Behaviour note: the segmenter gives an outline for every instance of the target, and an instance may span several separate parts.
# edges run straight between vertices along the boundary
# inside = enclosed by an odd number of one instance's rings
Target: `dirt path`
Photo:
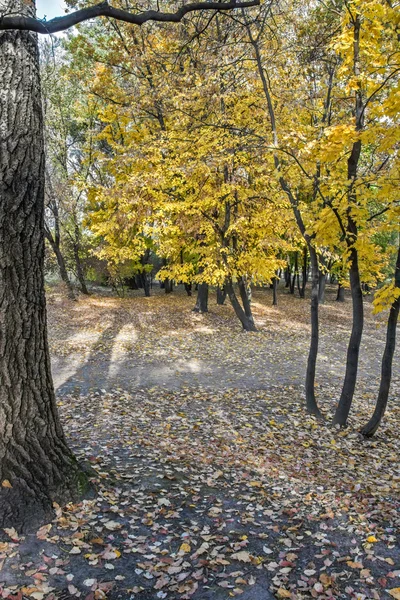
[[[229,306],[221,307],[211,304],[209,315],[197,315],[191,312],[193,300],[184,296],[181,292],[167,299],[162,295],[149,299],[138,296],[129,299],[97,298],[81,301],[77,306],[55,300],[50,306],[50,325],[53,371],[56,388],[60,395],[68,393],[86,393],[91,390],[110,390],[118,387],[129,389],[158,386],[170,390],[182,387],[202,386],[211,389],[267,389],[281,385],[303,385],[307,354],[309,330],[308,317],[308,302],[281,293],[279,308],[271,308],[269,294],[265,292],[255,292],[254,304],[259,334],[246,334],[242,332]],[[334,302],[332,289],[325,305],[321,307],[322,320],[320,350],[316,378],[322,383],[338,386],[343,379],[346,350],[350,326],[349,302],[342,306]],[[375,388],[380,371],[380,358],[383,348],[385,332],[378,319],[371,316],[370,303],[366,302],[367,321],[361,353],[359,379],[362,387]],[[62,319],[66,310],[70,313],[67,323]],[[394,377],[399,377],[399,370],[395,369]]]

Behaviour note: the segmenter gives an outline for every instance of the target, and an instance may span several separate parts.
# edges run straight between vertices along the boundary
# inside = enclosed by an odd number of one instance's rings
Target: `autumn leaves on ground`
[[[400,554],[398,542],[400,474],[398,468],[399,371],[395,369],[389,407],[384,423],[372,441],[362,440],[357,432],[371,414],[376,396],[381,351],[385,331],[366,303],[368,321],[362,349],[360,380],[349,427],[339,431],[328,424],[342,384],[343,361],[350,324],[351,302],[338,305],[329,289],[322,313],[321,353],[317,371],[319,400],[327,418],[326,425],[304,415],[302,388],[308,336],[308,303],[280,291],[278,307],[271,307],[271,290],[256,291],[252,302],[259,333],[243,333],[230,306],[217,306],[212,296],[208,315],[192,313],[194,300],[178,289],[170,296],[157,292],[150,298],[141,297],[139,292],[124,300],[97,294],[74,303],[55,290],[49,293],[49,327],[53,366],[61,414],[70,443],[79,459],[91,465],[94,490],[81,504],[56,509],[55,520],[31,534],[20,536],[10,528],[0,541],[1,597],[19,599],[165,599],[222,600],[235,597],[257,600],[275,599],[400,598]]]

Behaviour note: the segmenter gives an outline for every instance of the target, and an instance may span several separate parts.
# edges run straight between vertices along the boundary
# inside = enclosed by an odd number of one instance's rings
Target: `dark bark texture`
[[[380,385],[375,410],[369,422],[362,428],[361,433],[366,437],[372,437],[376,432],[386,411],[390,388],[392,373],[393,360],[396,344],[396,332],[400,306],[400,298],[396,298],[391,307],[388,319],[386,337],[386,342],[382,360]],[[400,247],[399,247],[396,266],[395,277],[395,287],[400,289]]]
[[[52,382],[47,339],[43,268],[44,254],[44,160],[37,39],[33,33],[8,31],[0,34],[0,244],[1,248],[0,259],[0,528],[11,525],[21,530],[45,518],[51,510],[53,501],[61,502],[70,497],[70,491],[78,486],[80,473],[76,461],[67,446],[58,416]],[[15,2],[13,7],[33,17],[35,5]],[[5,2],[0,0],[0,10]]]
[[[319,270],[317,254],[315,249],[311,244],[309,245],[312,274],[311,307],[311,334],[310,347],[307,364],[306,380],[305,385],[306,403],[307,411],[312,414],[318,417],[322,416],[318,407],[315,395],[315,385],[316,363],[318,354],[319,336]]]
[[[356,249],[352,248],[350,257],[351,261],[350,274],[350,280],[352,299],[352,329],[347,352],[346,367],[345,377],[341,395],[335,414],[333,422],[342,426],[346,425],[352,402],[356,384],[358,367],[359,355],[363,329],[364,319],[364,309],[358,262],[358,255]]]

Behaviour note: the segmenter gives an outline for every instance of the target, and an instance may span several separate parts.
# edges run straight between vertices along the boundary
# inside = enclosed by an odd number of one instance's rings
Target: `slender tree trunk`
[[[226,286],[227,293],[234,309],[235,313],[242,324],[243,329],[247,331],[253,331],[253,332],[257,331],[253,321],[248,318],[239,301],[235,293],[233,286],[232,281],[227,281]]]
[[[342,426],[346,425],[352,402],[356,384],[358,367],[359,353],[363,329],[364,317],[363,297],[362,293],[358,263],[358,256],[357,251],[353,246],[350,256],[351,263],[350,272],[350,279],[352,299],[352,306],[353,321],[351,334],[347,352],[346,369],[345,377],[341,395],[336,411],[333,422]]]
[[[285,270],[285,288],[290,288],[291,281],[291,277],[290,266],[289,261]]]
[[[372,437],[376,432],[386,411],[391,381],[393,360],[396,344],[396,332],[398,320],[400,304],[400,296],[392,304],[389,315],[387,324],[386,341],[381,368],[381,378],[378,396],[374,412],[369,422],[361,429],[361,434],[367,437]],[[395,276],[395,287],[400,289],[400,247],[399,247],[396,265]]]
[[[66,268],[64,257],[59,247],[53,237],[50,231],[45,228],[45,235],[56,257],[59,270],[60,276],[62,280],[65,284],[67,288],[68,292],[68,297],[73,300],[76,300],[75,293]]]
[[[319,298],[319,302],[320,304],[324,304],[325,300],[326,278],[326,273],[322,271],[320,271],[319,276],[319,293],[318,291]]]
[[[149,263],[150,255],[150,251],[148,248],[143,255],[141,259],[141,263],[143,267],[143,271],[140,273],[142,285],[144,291],[145,297],[150,297],[151,293],[150,280],[150,274],[145,268]]]
[[[77,488],[80,472],[75,459],[67,445],[58,416],[52,381],[47,339],[44,285],[44,171],[43,126],[41,103],[37,40],[35,35],[27,32],[8,31],[0,33],[0,77],[2,92],[0,96],[0,238],[1,242],[0,265],[0,527],[13,526],[21,530],[50,516],[53,501],[64,503]],[[34,3],[12,2],[11,9],[26,15],[34,16]],[[0,0],[0,10],[10,6],[8,1]]]
[[[188,297],[191,297],[192,295],[192,283],[185,283],[184,285],[186,293],[187,293]]]
[[[309,245],[312,276],[311,305],[311,333],[310,348],[308,357],[305,388],[306,400],[306,407],[308,412],[318,417],[322,416],[318,407],[315,395],[315,384],[316,364],[318,352],[319,338],[319,300],[318,296],[319,284],[319,271],[317,254],[314,247]]]
[[[217,304],[220,305],[224,305],[226,298],[227,294],[225,285],[221,287],[219,286],[218,285],[217,292]]]
[[[336,301],[340,302],[344,302],[345,300],[344,291],[344,287],[339,282],[337,292]]]
[[[248,285],[244,277],[241,277],[238,282],[238,285],[241,298],[245,314],[249,322],[255,327],[251,307],[251,289]]]
[[[277,292],[277,288],[279,280],[279,278],[278,277],[274,277],[273,282],[273,306],[277,306],[278,305]]]
[[[302,283],[300,287],[300,282],[299,271],[298,269],[297,276],[297,282],[299,294],[300,298],[305,298],[305,289],[307,281],[307,258],[308,254],[307,251],[307,247],[305,244],[304,248],[303,253],[302,278]]]
[[[294,272],[293,277],[290,284],[290,294],[294,294],[295,290],[296,279],[298,272],[298,254],[296,250],[295,255]]]
[[[197,298],[195,307],[193,308],[193,312],[204,313],[208,313],[208,299],[209,287],[207,283],[200,283],[198,286]]]
[[[89,294],[88,288],[87,288],[82,265],[80,257],[79,252],[80,247],[79,242],[73,244],[74,259],[76,268],[76,272],[82,293],[86,295],[90,295]]]

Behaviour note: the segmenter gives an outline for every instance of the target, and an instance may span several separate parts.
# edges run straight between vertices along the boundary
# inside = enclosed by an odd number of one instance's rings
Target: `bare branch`
[[[48,21],[40,20],[32,17],[18,16],[4,16],[0,18],[0,30],[10,30],[8,29],[33,31],[42,34],[50,34],[65,30],[84,21],[98,17],[103,16],[137,25],[141,25],[148,21],[171,22],[180,22],[187,13],[202,10],[212,10],[221,11],[258,6],[261,0],[249,0],[242,2],[231,1],[229,2],[198,2],[186,4],[173,13],[151,10],[136,14],[110,6],[107,1],[98,4],[90,7],[78,10],[65,16],[55,18]]]

